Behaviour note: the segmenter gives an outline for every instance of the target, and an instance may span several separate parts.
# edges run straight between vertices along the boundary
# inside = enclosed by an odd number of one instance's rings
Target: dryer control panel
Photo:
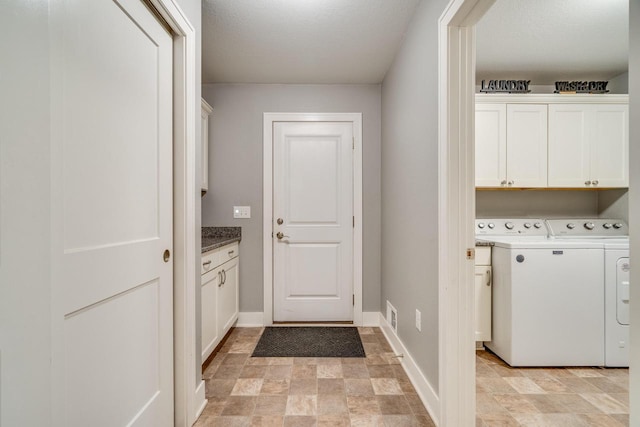
[[[617,219],[603,219],[599,218],[591,219],[580,218],[578,219],[550,219],[546,221],[551,237],[560,238],[616,238],[627,237],[629,233],[627,224],[623,220]]]

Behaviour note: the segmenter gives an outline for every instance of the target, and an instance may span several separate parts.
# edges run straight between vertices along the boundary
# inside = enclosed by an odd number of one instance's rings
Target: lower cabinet
[[[201,342],[202,362],[206,361],[221,340],[237,320],[239,308],[239,249],[238,244],[234,243],[206,253],[202,256],[201,297]]]
[[[491,251],[491,247],[476,247],[476,254],[475,277],[475,340],[478,342],[491,341],[492,313],[492,280]]]

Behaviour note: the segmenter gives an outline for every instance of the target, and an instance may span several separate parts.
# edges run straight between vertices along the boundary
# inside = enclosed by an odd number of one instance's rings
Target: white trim
[[[239,312],[237,322],[235,327],[260,327],[264,326],[264,312]]]
[[[380,325],[380,319],[383,313],[379,312],[363,312],[363,317],[362,326],[367,327],[379,327]]]
[[[382,331],[393,350],[396,355],[402,354],[401,364],[420,398],[436,426],[440,426],[440,401],[434,388],[425,377],[415,362],[413,358],[398,336],[394,332],[382,313],[376,313],[378,316],[378,321]]]
[[[439,377],[440,419],[442,427],[475,426],[475,341],[473,329],[474,313],[473,260],[466,259],[465,250],[474,246],[475,193],[474,182],[474,166],[475,54],[474,25],[492,4],[495,0],[452,0],[446,8],[439,21],[439,209]]]
[[[362,309],[362,255],[363,221],[362,190],[362,113],[264,113],[263,118],[263,242],[264,320],[263,325],[273,325],[273,274],[272,261],[273,257],[272,236],[273,186],[273,123],[280,121],[299,122],[308,121],[332,121],[353,122],[355,143],[353,172],[354,176],[353,213],[355,220],[353,250],[353,264],[354,294],[355,300],[353,318],[353,324],[357,326],[362,325],[363,318]]]
[[[174,176],[174,332],[174,420],[175,426],[191,426],[197,418],[198,411],[206,404],[203,393],[199,392],[202,383],[196,389],[196,336],[195,314],[196,310],[195,288],[196,284],[196,230],[195,226],[196,162],[196,118],[201,117],[196,112],[196,105],[201,105],[196,96],[196,35],[195,30],[175,0],[150,0],[151,4],[155,7],[173,31],[174,49],[174,135],[173,154]]]
[[[198,408],[197,406],[194,414],[196,421],[204,410],[208,402],[205,396],[206,392],[206,384],[204,380],[202,380],[197,388],[195,393],[196,397],[196,403],[201,403]]]
[[[525,103],[529,104],[533,103],[548,104],[589,104],[593,103],[604,104],[628,104],[629,98],[628,94],[528,94],[524,95],[520,94],[481,94],[475,93],[475,99],[476,103],[509,103],[516,104]]]

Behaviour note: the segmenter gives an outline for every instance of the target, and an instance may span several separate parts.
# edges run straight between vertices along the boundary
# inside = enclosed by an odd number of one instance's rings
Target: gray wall
[[[421,1],[416,11],[401,47],[382,84],[382,297],[380,309],[385,314],[387,299],[398,311],[398,335],[433,388],[438,391],[438,226],[438,19],[447,4],[447,0]],[[415,328],[415,309],[420,309],[422,316],[422,333]]]
[[[534,190],[512,191],[490,190],[476,190],[476,217],[480,218],[505,217],[538,217],[543,218],[566,217],[604,217],[619,218],[628,222],[629,217],[628,206],[628,189],[616,189],[614,190],[586,191],[564,190]]]
[[[640,218],[640,168],[636,167],[640,164],[640,0],[631,0],[629,4],[630,20],[629,27],[630,31],[629,40],[629,83],[630,105],[630,166],[630,194],[629,198],[630,218]],[[640,326],[640,274],[640,270],[636,266],[631,273],[631,320],[632,326],[630,340],[631,344],[630,395],[630,409],[631,415],[630,426],[640,426]],[[637,258],[640,253],[640,221],[631,221],[630,228],[631,255],[637,262]]]
[[[614,77],[609,79],[609,83],[607,87],[610,93],[619,94],[629,94],[629,74],[630,73],[626,72]]]
[[[50,305],[51,301],[50,256],[50,163],[49,108],[50,104],[48,2],[1,1],[0,6],[0,25],[9,37],[0,38],[0,161],[0,426],[46,426],[51,424],[51,381],[50,360],[51,354]]]
[[[202,225],[207,226],[242,226],[240,276],[240,312],[263,312],[263,305],[262,194],[263,188],[263,112],[363,112],[363,237],[364,241],[363,266],[363,311],[378,311],[380,306],[380,128],[381,85],[271,85],[249,84],[203,84],[203,96],[214,109],[210,121],[209,190],[202,200]],[[233,205],[251,205],[251,219],[233,219],[232,210]]]

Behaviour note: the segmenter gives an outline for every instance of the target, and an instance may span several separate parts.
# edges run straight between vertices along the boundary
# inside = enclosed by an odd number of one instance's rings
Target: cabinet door
[[[237,319],[238,315],[238,311],[239,269],[239,258],[235,258],[221,265],[223,283],[218,286],[217,305],[219,336],[223,337]]]
[[[549,108],[549,142],[548,165],[548,183],[550,187],[590,187],[590,156],[588,134],[591,106],[578,104],[571,105],[567,104],[551,104]]]
[[[476,104],[475,127],[475,174],[477,187],[499,187],[503,185],[504,180],[506,185],[506,155],[507,151],[506,126],[506,104]]]
[[[492,297],[491,266],[475,266],[475,319],[476,341],[491,341],[491,303]]]
[[[506,135],[507,145],[506,160],[507,170],[506,177],[508,187],[547,187],[547,105],[535,104],[508,104],[507,109],[507,120]]]
[[[212,353],[219,341],[217,318],[216,314],[217,306],[216,302],[217,298],[218,287],[220,283],[221,276],[219,268],[212,270],[201,276],[201,340],[202,362],[204,362]]]
[[[628,105],[612,104],[614,105],[593,105],[593,119],[589,121],[592,125],[590,143],[591,160],[590,165],[590,179],[593,187],[628,187],[628,144],[629,140],[628,131]]]

